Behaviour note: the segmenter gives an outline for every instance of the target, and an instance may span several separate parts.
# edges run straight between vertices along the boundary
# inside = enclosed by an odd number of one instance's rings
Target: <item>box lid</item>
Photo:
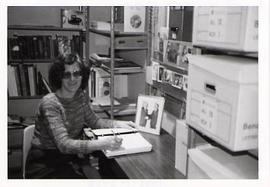
[[[188,54],[190,55],[187,55],[190,64],[194,65],[228,80],[233,81],[240,83],[258,83],[258,63],[257,59],[238,57],[233,56],[217,55],[194,55]]]
[[[232,155],[226,152],[219,148],[212,146],[208,144],[207,146],[203,145],[204,146],[199,146],[193,149],[189,149],[188,152],[189,158],[201,169],[210,177],[216,179],[258,179],[258,160],[248,155]]]

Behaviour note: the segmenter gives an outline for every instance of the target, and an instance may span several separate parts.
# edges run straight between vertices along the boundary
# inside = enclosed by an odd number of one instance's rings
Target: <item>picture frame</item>
[[[137,102],[137,106],[135,122],[136,128],[140,131],[158,135],[160,134],[161,124],[164,106],[165,101],[164,97],[156,96],[143,95],[139,95],[138,98]]]
[[[165,42],[165,46],[164,61],[165,63],[174,64],[177,66],[182,67],[185,69],[187,69],[189,61],[188,62],[187,54],[201,54],[201,49],[192,47],[192,43],[188,42],[172,40],[168,40],[166,41]]]
[[[157,81],[159,82],[163,82],[165,78],[165,70],[166,70],[164,66],[158,66],[158,72]]]
[[[173,86],[180,89],[183,89],[184,85],[184,79],[183,81],[184,77],[184,76],[178,73],[174,72],[173,74],[173,78],[172,85]]]

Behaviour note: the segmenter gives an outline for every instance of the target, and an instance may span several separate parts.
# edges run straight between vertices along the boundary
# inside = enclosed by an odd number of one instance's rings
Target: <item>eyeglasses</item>
[[[77,79],[81,77],[82,75],[81,71],[75,71],[73,72],[64,72],[63,75],[63,79],[71,79],[71,75],[72,76]]]

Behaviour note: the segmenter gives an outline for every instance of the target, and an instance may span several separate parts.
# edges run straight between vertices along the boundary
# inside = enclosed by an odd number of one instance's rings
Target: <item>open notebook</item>
[[[105,150],[103,151],[106,156],[109,157],[117,156],[121,155],[138,153],[143,152],[148,152],[152,150],[152,145],[135,129],[114,128],[102,129],[91,130],[86,128],[84,131],[86,135],[87,136],[91,137],[93,132],[96,138],[100,139],[105,138],[109,136],[114,136],[114,134],[117,134],[117,136],[122,138],[123,139],[121,147],[118,149],[113,151]]]

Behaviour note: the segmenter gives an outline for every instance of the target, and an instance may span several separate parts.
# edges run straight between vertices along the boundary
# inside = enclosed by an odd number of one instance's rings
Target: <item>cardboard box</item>
[[[256,149],[258,146],[258,65],[257,60],[249,58],[244,58],[229,56],[201,55],[188,55],[189,63],[189,72],[187,98],[187,109],[186,116],[187,123],[191,126],[222,145],[233,151],[239,151],[252,149]]]
[[[211,146],[209,144],[207,145],[199,146],[195,148],[188,150],[188,171],[187,178],[190,179],[258,179],[258,160],[248,155],[232,155],[224,151],[219,148]]]
[[[225,7],[194,7],[193,32],[193,45],[206,47],[213,48],[218,48],[236,51],[257,52],[258,50],[258,7]]]

